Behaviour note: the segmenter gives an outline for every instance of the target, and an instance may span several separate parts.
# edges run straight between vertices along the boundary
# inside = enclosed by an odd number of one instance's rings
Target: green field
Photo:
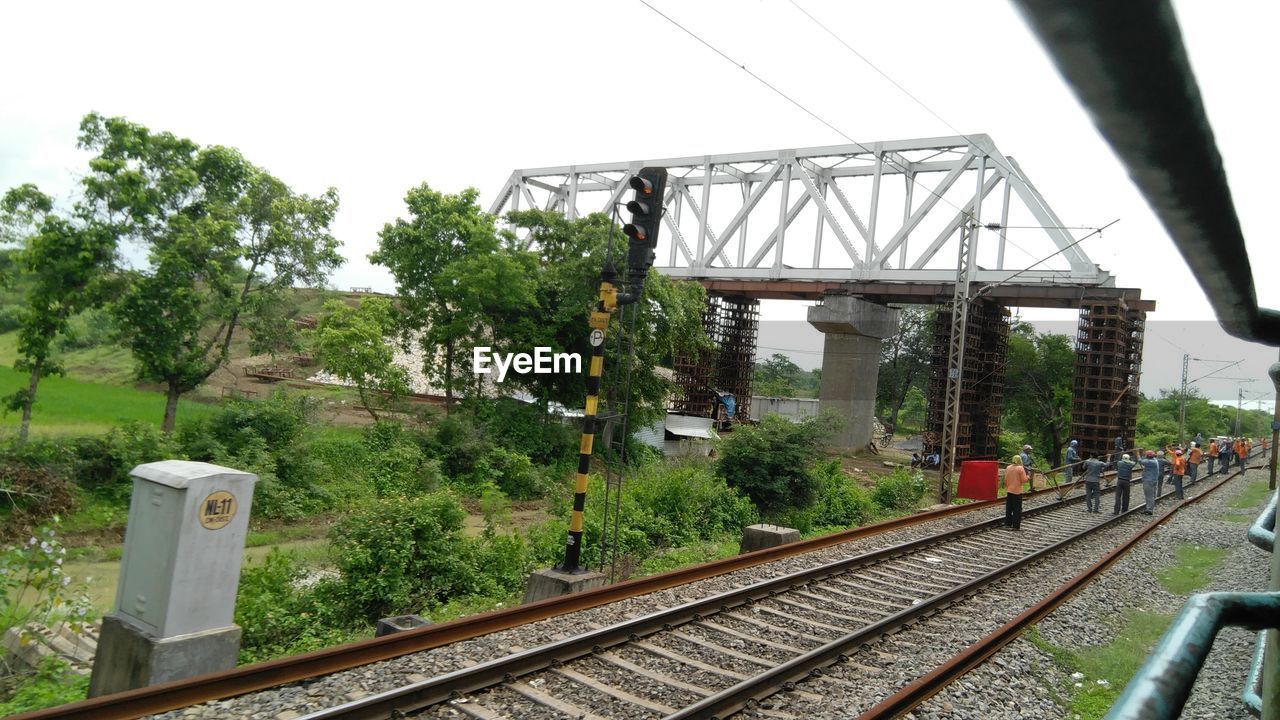
[[[163,420],[165,397],[162,393],[126,387],[89,382],[63,377],[50,377],[40,383],[32,419],[32,433],[42,435],[62,435],[106,432],[113,427],[129,421],[138,421],[158,425]],[[7,367],[0,367],[0,397],[26,387],[29,375]],[[210,405],[184,400],[179,403],[178,417],[180,422],[212,413],[216,409]],[[0,417],[0,430],[16,429],[20,423],[21,412],[9,412]]]

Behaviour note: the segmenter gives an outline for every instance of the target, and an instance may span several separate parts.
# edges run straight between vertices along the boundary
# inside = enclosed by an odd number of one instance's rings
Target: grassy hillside
[[[158,425],[163,418],[165,397],[162,393],[62,377],[51,377],[41,382],[33,415],[32,432],[45,435],[78,434],[104,432],[121,423],[134,420]],[[7,395],[26,386],[28,375],[8,367],[0,367],[0,395]],[[212,406],[190,401],[181,400],[178,413],[179,421],[209,414],[215,410]],[[0,430],[16,429],[20,421],[20,413],[10,412],[0,418]]]

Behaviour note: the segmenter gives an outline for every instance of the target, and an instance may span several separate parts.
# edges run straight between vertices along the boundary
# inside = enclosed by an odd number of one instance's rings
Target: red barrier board
[[[957,497],[978,500],[993,500],[997,498],[999,478],[999,465],[997,461],[991,460],[962,461],[957,493]]]

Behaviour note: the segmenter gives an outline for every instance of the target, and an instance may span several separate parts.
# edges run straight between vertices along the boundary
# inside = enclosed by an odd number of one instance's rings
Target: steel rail
[[[687,718],[724,718],[784,688],[820,672],[820,668],[845,659],[850,648],[863,644],[976,593],[980,589],[1099,530],[1109,527],[1133,514],[1143,512],[1143,507],[1139,505],[972,580],[807,652],[667,716],[663,720],[677,720]],[[1172,494],[1172,490],[1161,497]]]
[[[216,701],[440,647],[557,616],[624,600],[890,531],[1001,505],[1002,499],[976,502],[918,513],[827,535],[581,592],[370,639],[273,660],[103,696],[14,716],[8,720],[127,720],[207,702]],[[1029,493],[1036,497],[1054,492],[1051,487]]]
[[[711,596],[583,634],[468,667],[302,716],[299,720],[360,720],[391,717],[411,712],[533,672],[549,668],[602,650],[719,612],[749,604],[861,566],[889,559],[960,537],[977,534],[1003,523],[1003,517],[994,519],[802,570]],[[1083,501],[1083,496],[1030,509],[1024,518],[1048,513]],[[869,626],[879,633],[882,621]],[[968,582],[959,593],[970,592]],[[932,606],[923,602],[917,608]],[[1096,527],[1114,522],[1115,518]]]
[[[1123,543],[1102,556],[1098,561],[1060,586],[1042,600],[943,663],[933,670],[905,686],[897,692],[859,715],[857,720],[886,720],[903,716],[985,661],[1019,636],[1029,626],[1038,622],[1087,585],[1178,512],[1196,503],[1243,473],[1237,470],[1203,491],[1180,502],[1142,528]]]

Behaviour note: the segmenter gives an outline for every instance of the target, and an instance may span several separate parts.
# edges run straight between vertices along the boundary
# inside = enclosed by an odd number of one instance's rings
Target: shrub
[[[334,507],[336,496],[320,484],[326,473],[324,465],[309,453],[303,441],[311,416],[311,401],[305,397],[278,393],[265,400],[231,399],[213,415],[183,426],[179,434],[179,443],[191,459],[211,462],[254,473],[259,477],[253,505],[254,516],[295,519]]]
[[[314,584],[305,587],[306,572],[294,555],[285,553],[276,548],[265,557],[261,565],[247,565],[241,572],[235,609],[235,621],[242,629],[239,663],[244,664],[331,646],[352,639],[353,632],[342,628],[346,623],[333,606],[325,603],[328,587]]]
[[[842,471],[838,460],[833,460],[820,467],[816,473],[820,480],[817,500],[811,512],[811,522],[814,527],[848,528],[863,525],[874,519],[877,513],[877,509],[871,493],[857,484],[855,480]]]
[[[477,409],[476,422],[494,442],[501,447],[526,455],[535,463],[545,465],[559,462],[575,455],[577,449],[578,429],[560,423],[557,418],[545,414],[539,406],[520,402],[507,398],[499,398],[493,401],[484,403]]]
[[[546,489],[546,478],[539,468],[535,467],[529,457],[520,452],[508,450],[501,447],[493,447],[476,464],[470,483],[475,494],[480,494],[473,489],[490,481],[509,496],[521,500],[533,499],[542,495]]]
[[[84,437],[71,442],[75,452],[74,477],[81,486],[121,501],[127,500],[131,493],[130,471],[139,464],[169,459],[180,459],[185,456],[176,442],[153,425],[131,421],[113,428],[102,438]]]
[[[0,540],[14,539],[27,534],[42,521],[70,511],[76,507],[76,498],[72,485],[62,476],[45,467],[29,467],[18,464],[0,466],[0,496],[7,512],[0,524]]]
[[[923,497],[927,487],[923,474],[917,471],[910,471],[904,468],[897,468],[889,475],[879,478],[871,497],[877,504],[886,509],[905,512],[915,510]]]
[[[644,533],[650,542],[657,547],[671,547],[714,538],[727,533],[736,534],[745,526],[758,521],[757,511],[749,499],[714,473],[711,463],[700,460],[690,460],[671,464],[659,462],[645,465],[624,483],[624,495],[629,496],[640,511],[632,522],[634,527]]]
[[[807,508],[813,501],[818,481],[808,468],[821,446],[833,429],[827,416],[794,423],[775,415],[765,418],[759,426],[740,428],[721,444],[717,471],[732,486],[742,489],[762,512],[770,513],[793,508]]]
[[[342,577],[338,595],[349,617],[358,617],[371,620],[393,614],[420,611],[423,607],[458,594],[466,588],[469,578],[461,530],[465,512],[453,495],[438,492],[411,499],[402,498],[373,502],[366,510],[346,517],[331,529],[330,539]]]
[[[448,478],[468,482],[475,470],[476,462],[493,446],[488,437],[478,429],[470,419],[457,413],[438,421],[425,439],[425,444],[428,455],[440,461],[442,470]]]
[[[58,335],[54,342],[56,349],[62,352],[97,347],[112,343],[115,337],[116,329],[113,316],[109,311],[101,309],[89,309],[71,318],[63,332]]]
[[[412,496],[437,489],[441,480],[440,466],[438,461],[428,459],[419,443],[398,423],[379,422],[365,428],[363,440],[366,450],[367,463],[363,473],[376,496],[380,498]]]

